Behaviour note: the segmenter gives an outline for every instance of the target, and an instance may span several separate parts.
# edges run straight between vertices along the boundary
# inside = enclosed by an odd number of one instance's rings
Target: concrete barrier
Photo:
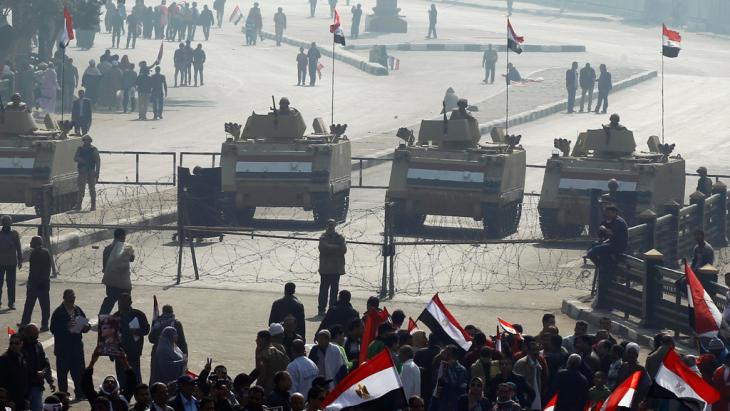
[[[344,50],[337,50],[335,53],[335,59],[343,62],[365,72],[373,75],[382,76],[388,75],[388,69],[379,64],[371,63],[358,55]],[[309,48],[311,42],[304,41],[286,36],[283,35],[282,42],[296,47],[304,47],[305,49]],[[325,47],[319,46],[319,51],[323,56],[332,57],[332,50]],[[265,31],[261,33],[264,38],[275,40],[275,34]]]
[[[398,44],[385,44],[386,49],[396,51],[445,51],[468,52],[482,52],[487,49],[487,43],[481,44],[472,43],[458,44],[434,43],[400,43]],[[523,52],[562,53],[570,53],[585,52],[587,48],[583,45],[523,45]],[[346,46],[346,50],[370,50],[374,45],[367,44],[357,44]],[[507,49],[506,45],[493,45],[493,49],[499,52],[505,52]]]

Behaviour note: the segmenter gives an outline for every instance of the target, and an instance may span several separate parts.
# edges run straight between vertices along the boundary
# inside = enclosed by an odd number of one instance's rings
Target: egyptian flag
[[[186,370],[185,375],[189,376],[194,379],[197,380],[199,375],[189,370]]]
[[[59,47],[64,49],[68,46],[69,42],[75,38],[73,30],[73,22],[72,17],[67,7],[64,7],[64,13],[63,11],[64,19],[64,29],[60,32],[59,37]]]
[[[238,5],[234,8],[234,9],[232,13],[229,18],[229,22],[233,22],[236,26],[238,24],[243,17],[243,15]]]
[[[521,45],[524,41],[524,38],[520,36],[517,36],[513,29],[508,18],[507,27],[507,43],[508,49],[513,51],[518,54],[522,53]]]
[[[16,334],[16,331],[10,327],[7,327],[7,334],[9,338],[12,335]]]
[[[163,50],[164,42],[161,42],[161,43],[155,63],[157,64],[161,63],[161,62],[163,55]]]
[[[558,394],[556,393],[545,406],[544,409],[544,411],[555,411],[556,407],[557,400],[558,398]]]
[[[616,411],[620,408],[630,408],[643,371],[636,371],[628,378],[618,386],[614,390],[604,402],[599,411]]]
[[[367,354],[370,343],[375,339],[377,332],[379,326],[388,320],[390,316],[387,309],[380,310],[371,308],[368,312],[361,341],[361,347],[359,355],[359,363],[367,362]]]
[[[418,330],[418,328],[416,322],[410,316],[408,319],[408,323],[407,330],[409,333],[410,334]]]
[[[340,16],[337,10],[335,8],[334,13],[334,23],[329,27],[330,31],[334,36],[334,43],[338,43],[344,46],[346,45],[344,33],[341,27]]]
[[[431,331],[439,336],[443,342],[454,344],[459,347],[468,352],[472,344],[472,338],[463,328],[440,300],[436,293],[420,315],[417,320],[428,326]]]
[[[501,328],[507,333],[514,335],[517,335],[518,333],[512,324],[500,318],[498,318],[498,323]]]
[[[663,44],[662,51],[663,56],[673,58],[677,57],[681,49],[681,36],[678,31],[670,30],[663,23],[662,44]]]
[[[689,314],[690,320],[690,324],[698,336],[703,337],[716,337],[722,324],[722,315],[698,279],[689,265],[685,262],[685,274],[689,296],[688,300],[690,312]]]
[[[720,395],[716,390],[682,362],[679,356],[672,347],[667,353],[657,373],[654,378],[654,384],[664,388],[664,392],[681,401],[691,408],[701,410],[714,403],[720,399]]]
[[[375,411],[403,409],[407,406],[407,402],[401,380],[388,350],[384,350],[367,362],[361,365],[345,377],[327,396],[322,404],[322,408],[326,411],[353,410],[364,411],[371,410]]]

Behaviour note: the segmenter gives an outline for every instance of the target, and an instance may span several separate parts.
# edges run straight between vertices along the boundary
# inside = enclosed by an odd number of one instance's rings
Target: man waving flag
[[[68,46],[69,42],[75,38],[73,30],[73,22],[72,17],[67,7],[64,7],[64,27],[59,35],[59,47],[64,49]]]
[[[717,307],[696,276],[689,264],[685,261],[685,274],[688,290],[688,295],[690,325],[692,326],[698,336],[703,337],[716,337],[722,325],[722,315]]]
[[[431,331],[441,337],[441,341],[451,344],[454,344],[466,351],[470,350],[472,343],[472,338],[463,328],[456,319],[441,301],[437,293],[428,304],[420,315],[417,320],[428,326]]]
[[[522,49],[521,44],[524,42],[524,38],[520,36],[517,36],[508,18],[507,23],[507,44],[508,48],[518,54],[522,53]]]
[[[662,52],[665,57],[673,58],[677,57],[681,49],[681,36],[678,31],[670,30],[663,24],[662,42],[663,46],[662,48]]]

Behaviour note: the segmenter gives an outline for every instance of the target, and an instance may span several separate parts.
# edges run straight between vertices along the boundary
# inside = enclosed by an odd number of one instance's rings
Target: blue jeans
[[[31,411],[43,411],[43,396],[44,386],[40,385],[32,385],[29,390],[28,397],[29,402]]]
[[[0,305],[1,303],[2,295],[2,291],[3,281],[6,280],[7,288],[8,306],[13,306],[15,302],[15,293],[16,273],[17,267],[14,265],[2,265],[0,268]]]
[[[164,105],[164,94],[157,94],[153,93],[151,96],[152,107],[154,118],[162,118],[163,109]],[[202,74],[201,76],[201,82],[202,80]]]
[[[68,375],[70,372],[75,389],[74,398],[84,398],[82,386],[82,376],[85,364],[83,345],[79,347],[69,347],[69,349],[64,351],[64,355],[56,355],[57,378],[59,391],[68,392]]]
[[[131,290],[126,290],[110,286],[106,286],[106,296],[103,301],[99,313],[101,315],[109,315],[117,302],[122,293],[127,293],[131,294]]]

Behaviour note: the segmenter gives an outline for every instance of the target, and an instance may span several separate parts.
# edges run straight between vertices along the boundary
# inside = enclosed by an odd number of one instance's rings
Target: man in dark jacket
[[[605,219],[601,224],[599,228],[599,238],[600,242],[588,251],[587,256],[598,268],[600,274],[618,256],[626,250],[628,241],[628,226],[624,219],[618,216],[618,210],[616,206],[610,205],[604,208],[604,215]]]
[[[338,293],[340,276],[345,273],[345,255],[347,251],[346,243],[344,237],[335,231],[336,223],[332,218],[327,223],[327,228],[320,238],[319,243],[319,263],[320,285],[318,303],[318,316],[324,316],[328,300],[328,290],[329,292],[329,307],[332,308],[335,304],[335,299]]]
[[[49,252],[43,247],[43,242],[42,238],[38,236],[34,236],[30,241],[31,252],[29,258],[29,274],[26,287],[26,300],[23,312],[20,327],[30,323],[32,314],[37,299],[41,307],[42,321],[41,332],[48,330],[48,325],[50,314],[50,300],[49,296],[51,267],[51,258]]]
[[[196,410],[200,410],[200,402],[194,395],[196,386],[195,381],[190,375],[184,375],[177,378],[178,393],[166,404],[169,406],[175,411],[186,411],[191,409]]]
[[[584,112],[584,105],[586,94],[588,94],[588,102],[587,109],[590,113],[591,109],[593,96],[593,91],[595,86],[596,76],[595,70],[590,66],[590,63],[586,63],[584,67],[580,70],[579,79],[581,91],[580,112]]]
[[[63,294],[63,303],[52,313],[50,328],[55,340],[54,351],[55,355],[59,389],[64,392],[68,392],[67,376],[69,371],[74,385],[76,399],[84,399],[82,388],[82,376],[85,364],[82,334],[88,332],[91,328],[84,312],[79,306],[75,305],[75,292],[71,289],[66,289]],[[85,321],[86,325],[80,326]]]
[[[126,356],[128,364],[135,372],[137,381],[142,381],[140,367],[140,359],[142,354],[144,342],[144,337],[150,332],[150,326],[146,316],[142,311],[132,308],[132,300],[131,295],[127,293],[122,293],[118,301],[119,311],[113,315],[119,318],[121,341],[120,345]],[[127,385],[126,376],[126,366],[121,362],[115,361],[117,377],[121,386]]]
[[[437,335],[433,333],[430,333],[428,341],[428,346],[420,349],[415,352],[414,359],[415,364],[422,370],[421,379],[421,393],[423,393],[426,404],[426,409],[429,409],[429,405],[431,397],[431,392],[433,394],[435,377],[433,363],[435,358],[441,351],[440,342]]]
[[[566,89],[568,94],[567,107],[567,113],[574,113],[575,98],[578,85],[578,63],[573,61],[571,68],[566,71],[565,78]]]
[[[561,392],[572,393],[569,395],[559,395],[554,409],[561,410],[582,410],[588,399],[588,392],[590,385],[588,381],[580,371],[581,363],[581,357],[577,354],[573,354],[568,358],[566,369],[558,371],[553,381],[549,394],[546,398],[552,398],[556,393]]]
[[[292,381],[291,377],[287,371],[279,371],[274,376],[274,390],[265,398],[265,406],[266,406],[273,410],[290,411],[289,398],[290,396],[289,391],[292,386]]]
[[[605,64],[601,64],[599,67],[600,76],[598,79],[598,94],[597,103],[594,112],[599,114],[599,109],[604,115],[607,111],[608,103],[608,96],[612,88],[612,84],[611,73],[607,71],[607,68]]]
[[[362,5],[358,3],[357,6],[353,6],[351,9],[352,16],[351,31],[351,39],[357,39],[359,35],[359,29],[361,20],[362,12]]]
[[[0,218],[0,224],[2,227],[0,230],[0,301],[2,298],[2,289],[3,281],[6,280],[7,286],[8,307],[11,311],[15,309],[15,294],[16,270],[22,267],[22,251],[18,231],[11,229],[12,219],[9,215],[5,215]]]
[[[178,75],[180,75],[180,85],[183,86],[187,85],[187,77],[185,71],[186,67],[186,48],[184,43],[180,43],[179,48],[175,50],[173,58],[175,70],[174,77],[174,87],[178,87]]]
[[[162,313],[157,319],[152,322],[150,331],[148,337],[149,342],[153,345],[152,353],[155,347],[159,341],[159,337],[164,329],[169,326],[174,327],[177,333],[176,344],[184,354],[188,355],[188,348],[182,323],[176,319],[172,305],[164,305],[162,308]]]
[[[283,12],[283,8],[279,7],[276,14],[274,15],[275,33],[276,45],[280,47],[283,36],[283,33],[287,26],[287,21],[286,16]]]
[[[22,354],[23,341],[20,334],[14,334],[9,336],[9,345],[7,351],[0,356],[0,388],[7,390],[7,399],[15,404],[16,409],[26,409],[26,396],[28,392],[29,370],[26,362]]]
[[[309,49],[307,53],[308,65],[308,69],[310,78],[309,85],[313,87],[316,83],[318,62],[321,57],[321,53],[317,47],[315,42],[312,42]]]
[[[137,81],[137,73],[134,69],[134,65],[132,64],[124,68],[122,78],[122,85],[123,95],[122,104],[124,113],[127,113],[128,106],[131,112],[135,111],[136,103],[134,95],[134,87]]]
[[[499,360],[499,366],[500,374],[497,375],[489,382],[488,397],[494,404],[497,400],[497,392],[498,386],[502,383],[511,383],[515,385],[515,391],[514,389],[515,398],[523,408],[528,408],[534,400],[536,394],[523,377],[513,372],[513,360],[510,358],[503,358]]]
[[[90,99],[86,98],[84,89],[80,89],[78,92],[78,98],[72,103],[72,120],[76,134],[86,135],[90,129],[92,121],[92,107]]]
[[[294,283],[290,282],[285,284],[283,297],[273,302],[272,305],[268,323],[283,323],[287,315],[292,315],[296,321],[296,333],[300,335],[306,342],[306,326],[305,321],[304,306],[295,295],[296,287]]]
[[[359,319],[359,314],[352,306],[350,302],[351,300],[351,293],[345,289],[339,292],[336,306],[330,307],[320,325],[317,331],[324,329],[331,329],[334,325],[339,325],[344,329],[348,326],[353,319]]]
[[[43,400],[44,382],[48,383],[52,392],[55,391],[54,381],[52,375],[49,361],[42,345],[38,340],[39,330],[37,326],[31,323],[22,329],[23,342],[22,353],[28,367],[28,398],[30,402],[30,410],[42,409]]]

